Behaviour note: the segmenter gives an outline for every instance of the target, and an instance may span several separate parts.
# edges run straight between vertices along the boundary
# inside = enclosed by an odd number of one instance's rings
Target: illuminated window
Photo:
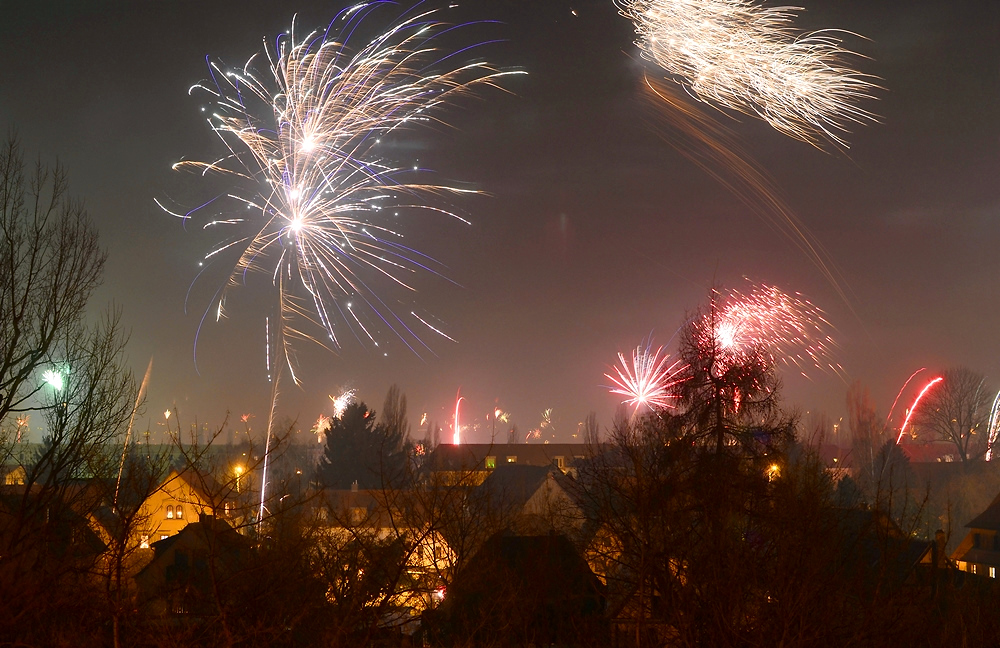
[[[160,540],[163,540],[169,537],[169,535],[167,534],[161,534],[160,536]]]
[[[558,468],[563,469],[565,468],[565,458],[562,456],[556,456],[555,459],[555,464]]]
[[[978,573],[977,572],[977,565],[973,563],[970,563],[969,567],[969,571],[974,574]]]
[[[487,456],[485,460],[485,465],[486,469],[490,470],[495,469],[496,465],[496,456]]]
[[[989,567],[989,577],[992,578],[996,578],[996,568],[994,567]]]
[[[172,505],[168,505],[166,509],[166,518],[169,519],[173,519],[174,517],[174,510]]]
[[[517,457],[515,456],[507,456],[506,459],[507,463],[516,463],[517,461]]]
[[[147,549],[150,547],[149,542],[149,536],[147,535],[143,535],[141,536],[140,547],[142,549]]]
[[[175,509],[175,516],[178,520],[183,518],[183,510],[182,508],[179,504]]]

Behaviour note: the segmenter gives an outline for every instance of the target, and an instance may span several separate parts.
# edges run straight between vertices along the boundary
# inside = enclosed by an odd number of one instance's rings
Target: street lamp
[[[62,391],[64,384],[64,380],[63,376],[59,371],[53,370],[48,370],[43,372],[42,377],[43,381],[53,387],[56,392]]]

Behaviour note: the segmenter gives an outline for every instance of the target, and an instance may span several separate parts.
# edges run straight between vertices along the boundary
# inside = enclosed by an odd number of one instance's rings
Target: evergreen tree
[[[376,413],[363,402],[357,402],[348,406],[341,417],[333,420],[330,428],[326,435],[326,446],[318,467],[318,480],[325,487],[336,489],[350,489],[356,481],[359,489],[372,489],[391,485],[399,480],[405,467],[406,455],[406,439],[404,431],[397,427],[391,428],[376,422]]]

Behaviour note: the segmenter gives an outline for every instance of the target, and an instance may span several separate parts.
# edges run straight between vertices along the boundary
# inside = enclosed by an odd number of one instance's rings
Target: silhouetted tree
[[[962,463],[981,457],[987,450],[988,434],[987,427],[993,395],[988,387],[984,376],[964,367],[956,367],[942,373],[944,380],[929,391],[920,404],[914,416],[914,424],[923,430],[931,432],[937,439],[954,444]]]
[[[725,339],[721,311],[723,307],[720,290],[711,291],[708,305],[692,314],[681,331],[680,356],[687,365],[686,378],[678,383],[679,407],[694,430],[700,435],[714,440],[717,454],[731,441],[745,447],[758,442],[765,427],[757,423],[778,416],[777,400],[780,384],[770,354],[751,343],[745,343],[742,348],[732,349]]]
[[[391,429],[376,422],[375,412],[362,401],[348,405],[341,417],[333,420],[326,436],[326,445],[318,467],[318,481],[326,487],[336,489],[349,489],[356,483],[359,489],[379,488],[401,479],[406,465],[407,450],[404,430],[398,427]]]
[[[407,397],[402,393],[397,385],[393,384],[388,391],[386,395],[379,423],[384,429],[387,436],[394,438],[401,438],[405,442],[409,440],[410,424],[407,417]]]

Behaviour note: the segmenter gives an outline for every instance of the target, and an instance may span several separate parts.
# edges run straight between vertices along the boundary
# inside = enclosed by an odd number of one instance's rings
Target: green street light
[[[42,375],[43,381],[53,387],[56,392],[61,391],[64,385],[64,380],[63,376],[60,372],[53,370],[47,370]]]

